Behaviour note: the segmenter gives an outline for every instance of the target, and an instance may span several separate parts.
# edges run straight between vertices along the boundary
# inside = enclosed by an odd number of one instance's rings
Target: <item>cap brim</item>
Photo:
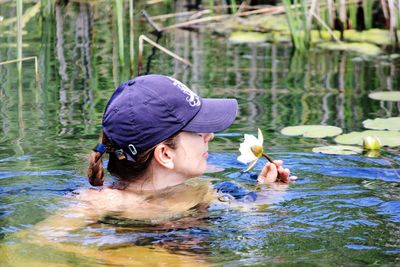
[[[238,102],[234,99],[204,99],[203,97],[201,108],[194,118],[182,129],[183,131],[198,132],[216,132],[224,130],[230,126],[236,118],[238,111]]]

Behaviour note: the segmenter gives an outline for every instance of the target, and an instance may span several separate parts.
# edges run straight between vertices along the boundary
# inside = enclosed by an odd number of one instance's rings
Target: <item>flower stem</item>
[[[261,155],[264,156],[270,163],[274,163],[273,160],[268,154],[264,153]]]

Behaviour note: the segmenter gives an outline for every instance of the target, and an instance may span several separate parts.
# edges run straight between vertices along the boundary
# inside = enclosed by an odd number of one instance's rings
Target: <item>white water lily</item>
[[[254,168],[255,165],[258,159],[264,155],[263,150],[263,135],[260,129],[258,129],[258,138],[252,135],[246,134],[244,135],[244,139],[243,143],[240,144],[240,146],[239,150],[241,154],[238,156],[237,160],[245,164],[249,164],[249,165],[245,171],[249,171]]]
[[[382,144],[380,140],[377,136],[367,136],[363,138],[363,148],[367,150],[380,150],[380,149],[382,146]]]

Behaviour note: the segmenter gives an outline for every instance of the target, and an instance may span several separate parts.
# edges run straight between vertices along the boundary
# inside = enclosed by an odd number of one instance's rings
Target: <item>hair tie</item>
[[[93,149],[93,151],[100,153],[102,156],[106,151],[106,146],[103,144],[97,144]]]

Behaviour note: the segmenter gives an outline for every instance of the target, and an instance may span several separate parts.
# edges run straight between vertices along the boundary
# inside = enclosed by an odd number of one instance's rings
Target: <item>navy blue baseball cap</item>
[[[165,140],[180,131],[199,132],[209,133],[221,131],[229,127],[234,121],[238,111],[238,105],[236,99],[214,99],[202,98],[197,95],[181,82],[171,77],[151,74],[138,77],[121,84],[112,95],[104,112],[102,125],[104,132],[115,148],[122,149],[131,156],[144,151]]]

